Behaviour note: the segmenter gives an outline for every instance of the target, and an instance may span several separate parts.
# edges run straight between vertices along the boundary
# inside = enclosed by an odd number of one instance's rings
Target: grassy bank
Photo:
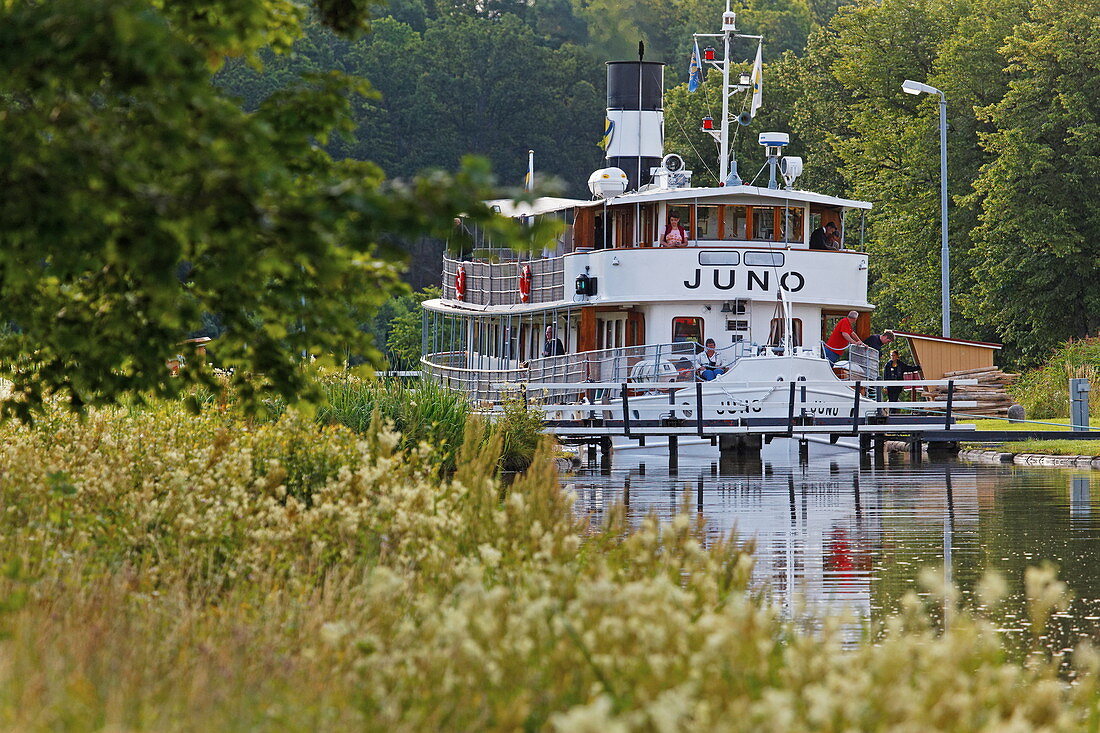
[[[1020,378],[1009,390],[1013,398],[1024,407],[1028,417],[1068,419],[1069,409],[1068,380],[1074,378],[1088,378],[1094,387],[1090,395],[1090,415],[1100,415],[1100,338],[1088,338],[1068,342],[1060,346],[1041,367],[1022,374]]]
[[[617,509],[598,527],[576,516],[547,459],[507,486],[495,478],[501,438],[462,441],[454,474],[442,479],[426,444],[402,453],[400,435],[369,429],[360,433],[287,414],[274,423],[252,424],[217,412],[196,417],[164,408],[131,413],[97,412],[83,420],[51,412],[34,428],[0,424],[0,558],[0,727],[8,729],[261,730],[709,729],[748,730],[1079,730],[1099,724],[1095,653],[1081,651],[1074,685],[1065,685],[1039,647],[1025,666],[1008,662],[993,621],[959,610],[948,634],[935,633],[918,598],[910,597],[876,643],[843,644],[836,625],[790,623],[750,589],[751,547],[707,539],[700,522],[686,515],[662,526],[652,517],[631,528]],[[1050,572],[1035,570],[1027,578],[1036,635],[1065,594]],[[1004,589],[991,579],[979,594],[992,608]]]
[[[393,428],[399,436],[398,450],[410,450],[426,444],[435,461],[446,470],[454,470],[456,457],[468,435],[483,446],[495,435],[501,440],[500,468],[509,471],[526,470],[533,458],[542,426],[541,413],[526,410],[518,400],[506,403],[501,413],[491,424],[474,416],[468,398],[461,392],[447,388],[428,378],[409,380],[362,377],[343,371],[331,371],[321,375],[320,382],[326,402],[318,408],[316,418],[323,425],[341,425],[361,434],[374,430],[372,422],[376,417]],[[268,405],[270,416],[279,417],[285,410],[285,404],[272,402]],[[470,432],[471,421],[475,419],[478,429]]]
[[[1100,439],[1096,440],[1030,440],[1007,442],[999,445],[998,449],[1011,453],[1031,453],[1053,455],[1100,456]],[[990,420],[974,420],[978,430],[1016,431],[1031,430],[1065,431],[1069,429],[1067,419],[1061,420],[1062,425],[1058,425],[1059,420],[1041,421],[1049,424],[1037,424],[1037,422],[1014,422],[1006,420]],[[1090,426],[1100,432],[1100,418],[1090,420]]]

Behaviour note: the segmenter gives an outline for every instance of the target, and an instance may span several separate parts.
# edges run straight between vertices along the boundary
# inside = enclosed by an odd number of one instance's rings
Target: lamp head
[[[927,94],[940,93],[939,90],[926,84],[921,83],[911,80],[905,80],[902,84],[902,90],[909,94],[916,95],[924,93]]]

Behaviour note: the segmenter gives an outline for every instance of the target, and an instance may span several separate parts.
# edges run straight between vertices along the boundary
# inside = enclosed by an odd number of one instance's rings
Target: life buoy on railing
[[[531,291],[532,271],[529,265],[524,265],[521,271],[519,282],[520,299],[522,303],[530,303]]]
[[[460,266],[455,275],[455,279],[454,283],[456,296],[456,300],[464,300],[466,289],[466,273],[464,267]]]

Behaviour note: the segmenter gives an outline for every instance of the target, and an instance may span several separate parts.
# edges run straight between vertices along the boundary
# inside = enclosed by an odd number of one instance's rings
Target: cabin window
[[[704,329],[702,317],[674,317],[672,323],[672,342],[677,343],[692,342],[700,344],[703,343]]]
[[[724,207],[723,217],[722,236],[722,240],[745,240],[747,228],[747,207],[743,206],[739,206],[729,205]]]
[[[804,242],[803,215],[803,208],[788,208],[781,210],[780,222],[781,226],[780,233],[780,239],[785,242],[793,242],[800,243]]]
[[[752,207],[752,239],[774,241],[776,232],[776,207]]]
[[[700,265],[707,266],[736,266],[740,264],[740,253],[734,249],[733,251],[703,251],[698,254],[698,261]]]
[[[710,205],[698,205],[696,208],[696,228],[695,239],[712,240],[716,240],[720,238],[718,233],[719,215],[718,216],[719,207]]]
[[[744,261],[745,265],[750,266],[783,267],[785,262],[785,254],[781,251],[776,251],[772,252],[748,252],[744,253]]]
[[[772,318],[770,326],[770,330],[768,342],[769,346],[781,346],[784,338],[784,319],[780,318]],[[802,323],[801,319],[791,319],[792,325],[792,340],[793,346],[800,347],[802,344]]]

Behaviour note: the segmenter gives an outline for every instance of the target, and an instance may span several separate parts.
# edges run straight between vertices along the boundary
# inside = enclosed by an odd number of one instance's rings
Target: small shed
[[[957,339],[895,331],[895,336],[907,339],[918,365],[921,369],[925,379],[943,379],[946,372],[954,372],[994,367],[994,352],[1002,348],[1000,344]]]

